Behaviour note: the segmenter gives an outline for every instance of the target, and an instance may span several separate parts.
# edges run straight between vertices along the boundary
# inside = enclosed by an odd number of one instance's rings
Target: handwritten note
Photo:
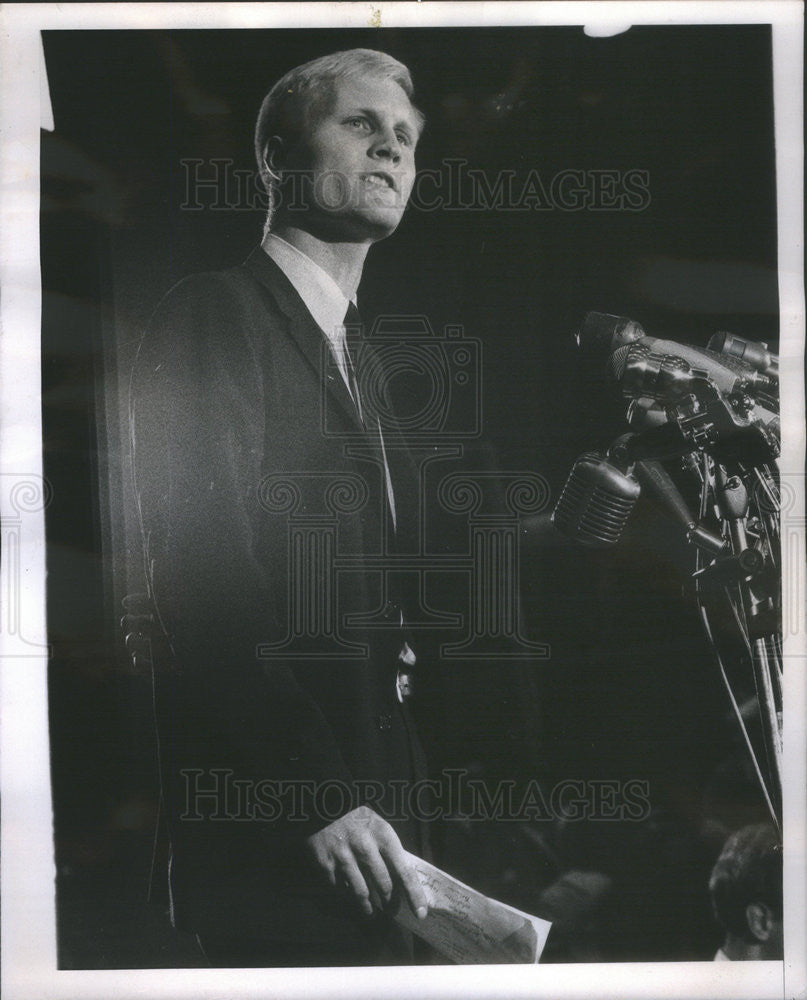
[[[418,920],[405,901],[401,901],[394,919],[422,938],[443,955],[457,964],[475,964],[538,963],[551,926],[550,922],[530,915],[485,896],[420,858],[410,854],[409,858],[416,870],[428,899],[429,911],[425,920]]]

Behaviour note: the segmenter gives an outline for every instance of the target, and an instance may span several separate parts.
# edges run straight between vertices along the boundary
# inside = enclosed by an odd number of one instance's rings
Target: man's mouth
[[[393,176],[385,172],[374,172],[362,175],[362,180],[370,186],[377,187],[381,189],[388,188],[394,191],[398,190],[396,182]]]

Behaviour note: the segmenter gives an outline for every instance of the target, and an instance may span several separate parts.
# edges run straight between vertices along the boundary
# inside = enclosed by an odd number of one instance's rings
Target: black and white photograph
[[[3,290],[3,965],[8,996],[396,996],[797,997],[804,994],[805,807],[803,139],[801,114],[803,9],[800,4],[426,3],[6,5],[4,15]]]

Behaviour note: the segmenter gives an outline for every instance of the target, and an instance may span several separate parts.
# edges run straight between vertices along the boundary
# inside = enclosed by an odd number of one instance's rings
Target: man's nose
[[[381,135],[373,146],[372,153],[377,157],[384,159],[388,159],[397,164],[401,158],[401,145],[393,129]]]

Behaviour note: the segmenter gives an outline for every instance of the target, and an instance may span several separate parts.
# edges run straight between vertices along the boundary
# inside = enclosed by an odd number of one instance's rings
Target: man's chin
[[[372,229],[374,241],[378,241],[392,235],[398,227],[402,218],[399,214],[392,218],[388,218],[368,223],[368,229]]]
[[[393,234],[400,223],[403,214],[395,210],[376,210],[370,211],[366,210],[349,214],[339,213],[322,220],[322,227],[329,241],[377,242]]]

